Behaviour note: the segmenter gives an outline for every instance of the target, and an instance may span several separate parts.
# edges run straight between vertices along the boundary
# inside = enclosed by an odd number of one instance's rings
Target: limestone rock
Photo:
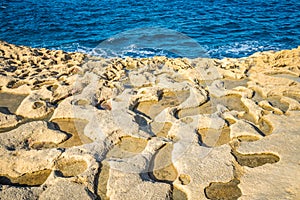
[[[257,123],[262,116],[263,114],[263,109],[256,104],[253,100],[246,98],[241,98],[241,100],[243,103],[247,108],[249,113],[254,119],[256,123]]]
[[[56,159],[61,155],[61,151],[54,149],[47,149],[42,151],[38,150],[32,150],[28,151],[24,150],[20,150],[15,152],[13,151],[3,150],[5,149],[0,148],[0,155],[2,159],[0,161],[1,166],[0,170],[0,174],[2,175],[6,175],[10,177],[16,177],[21,176],[25,174],[31,173],[44,170],[47,169],[52,169],[53,164]]]
[[[230,153],[231,149],[229,145],[225,145],[218,147],[214,148],[210,148],[202,147],[196,144],[191,144],[187,151],[183,152],[181,156],[173,161],[179,175],[183,175],[187,176],[190,181],[186,182],[186,183],[179,179],[174,182],[174,186],[180,189],[187,194],[188,199],[207,199],[204,192],[205,187],[209,186],[210,182],[228,182],[234,178],[233,171],[233,167],[232,163],[234,159]],[[175,143],[174,150],[178,147]]]
[[[240,153],[247,154],[252,154],[256,153],[263,154],[270,157],[271,160],[272,155],[277,155],[280,159],[277,163],[271,164],[267,164],[254,168],[244,167],[244,174],[241,178],[240,188],[241,188],[243,195],[240,199],[259,199],[263,196],[266,196],[271,199],[298,199],[300,196],[300,186],[298,178],[300,175],[298,168],[300,159],[298,146],[300,139],[299,135],[282,132],[283,133],[274,134],[255,142],[249,143],[242,143],[238,150]]]
[[[300,104],[297,100],[287,97],[283,97],[282,96],[281,101],[289,104],[289,109],[288,107],[287,113],[291,111],[300,110]]]
[[[257,140],[262,138],[263,136],[261,132],[260,134],[257,130],[258,128],[254,125],[250,123],[252,122],[247,122],[243,120],[239,120],[230,126],[230,135],[231,139],[235,138],[249,140]]]
[[[270,76],[260,73],[252,73],[249,77],[251,81],[253,81],[250,86],[251,89],[255,90],[259,90],[261,94],[265,97],[272,96],[283,96],[283,95],[288,93],[295,94],[299,94],[300,90],[299,88],[300,83],[292,80],[288,80],[283,78]]]
[[[47,180],[44,185],[51,187],[56,183],[59,184],[62,182],[67,181],[70,183],[75,182],[83,186],[91,193],[96,194],[94,190],[95,179],[98,173],[99,169],[99,164],[91,153],[87,148],[81,147],[72,147],[63,152],[59,158],[55,160],[53,168],[54,172]],[[72,192],[76,192],[76,190]]]
[[[113,169],[115,170],[110,170],[109,174],[110,174],[108,181],[107,192],[108,197],[113,200],[124,199],[145,199],[149,200],[156,199],[154,200],[166,199],[170,199],[170,194],[171,188],[169,184],[163,183],[153,182],[150,180],[142,180],[139,174],[134,174],[116,170],[118,169]],[[126,185],[126,187],[123,186]]]
[[[260,101],[258,105],[265,109],[267,109],[272,111],[276,114],[282,115],[283,113],[280,109],[272,106],[268,101],[264,100],[262,101]]]
[[[148,58],[99,58],[77,53],[68,53],[58,50],[38,49],[13,45],[0,41],[0,91],[12,94],[27,94],[25,99],[10,102],[14,106],[4,105],[10,112],[0,113],[0,199],[176,199],[299,199],[299,151],[300,97],[299,76],[300,48],[277,52],[261,52],[245,58],[225,58],[221,60],[204,58],[195,59],[158,57]]]
[[[19,122],[21,120],[18,120],[17,116],[9,114],[5,114],[0,112],[0,128],[8,128],[16,126]]]
[[[54,111],[54,112],[50,120],[58,119],[62,118],[63,119],[73,118],[77,119],[81,119],[85,120],[86,119],[90,119],[93,115],[95,109],[94,105],[93,107],[89,101],[76,96],[72,96],[63,100]]]
[[[133,157],[121,159],[113,159],[109,161],[110,167],[108,183],[107,188],[107,194],[110,199],[133,199],[138,198],[149,199],[168,199],[171,190],[170,185],[163,183],[152,182],[146,174],[150,168],[150,161],[155,152],[162,146],[164,142],[162,140],[154,138],[148,142],[147,146],[143,152]],[[127,185],[127,188],[122,186]]]
[[[0,195],[0,199],[16,199],[14,200],[25,199],[38,200],[39,198],[39,196],[42,191],[42,189],[41,188],[31,187],[24,187],[8,186],[4,186],[4,185],[0,187],[1,189]]]
[[[49,186],[39,197],[39,199],[44,200],[60,200],[79,199],[84,199],[91,200],[96,199],[96,196],[92,193],[83,185],[75,182],[71,182],[66,180],[56,180],[58,181],[54,181],[53,185]]]
[[[234,89],[226,89],[225,84],[224,82],[219,80],[215,80],[209,87],[208,85],[209,92],[216,97],[221,97],[226,96],[235,95],[248,98],[251,98],[253,94],[253,91],[247,88],[241,86],[233,88]]]
[[[30,148],[39,148],[56,145],[62,142],[67,139],[67,135],[64,133],[55,129],[54,125],[43,121],[35,121],[33,122],[27,123],[11,131],[0,134],[0,144],[4,146],[9,149]]]
[[[44,90],[37,92],[33,92],[24,99],[18,108],[16,112],[16,114],[28,118],[36,119],[40,118],[40,119],[45,117],[49,114],[54,110],[54,107],[50,104],[51,103],[45,99],[51,99],[51,92],[44,89]]]

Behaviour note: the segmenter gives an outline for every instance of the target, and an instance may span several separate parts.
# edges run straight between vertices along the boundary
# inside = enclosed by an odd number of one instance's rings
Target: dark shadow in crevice
[[[17,186],[24,187],[37,187],[41,185],[46,181],[49,176],[51,172],[51,170],[49,169],[44,169],[46,170],[42,170],[30,173],[23,174],[22,176],[16,177],[10,177],[7,175],[0,175],[0,184],[5,185]]]

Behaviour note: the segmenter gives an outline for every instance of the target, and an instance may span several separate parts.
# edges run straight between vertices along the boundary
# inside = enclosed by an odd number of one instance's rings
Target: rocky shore
[[[194,59],[157,57],[151,58],[116,58],[106,59],[78,53],[68,53],[58,50],[37,49],[10,44],[1,41],[0,49],[0,199],[152,199],[201,199],[300,199],[300,73],[300,48],[275,52],[259,52],[249,57],[237,59],[227,58],[222,60],[203,58]]]

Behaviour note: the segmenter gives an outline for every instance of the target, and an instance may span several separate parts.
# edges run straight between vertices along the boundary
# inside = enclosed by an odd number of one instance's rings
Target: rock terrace
[[[263,199],[300,199],[300,151],[298,147],[300,143],[300,48],[276,52],[260,52],[246,58],[221,60],[204,58],[190,59],[180,58],[172,59],[164,57],[144,58],[114,58],[108,59],[93,57],[79,53],[67,53],[63,51],[31,48],[0,42],[0,199],[178,199]]]

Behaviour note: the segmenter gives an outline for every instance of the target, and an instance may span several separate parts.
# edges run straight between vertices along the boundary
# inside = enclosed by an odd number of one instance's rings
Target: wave
[[[94,56],[106,58],[119,57],[124,58],[126,57],[141,58],[159,56],[165,56],[171,58],[178,58],[182,57],[195,58],[192,56],[184,56],[179,52],[184,51],[184,47],[179,51],[175,47],[174,49],[170,48],[169,49],[161,48],[140,47],[136,44],[130,44],[121,48],[109,48],[99,45],[96,47],[89,47],[81,45],[78,43],[72,43],[74,44],[62,46],[54,49],[61,49],[68,52],[79,52]],[[273,45],[257,41],[246,41],[241,43],[237,42],[230,43],[217,46],[202,46],[203,53],[196,57],[204,57],[217,58],[221,59],[225,57],[236,58],[244,57],[249,56],[256,52],[273,50],[277,51],[283,48],[279,45],[281,44]],[[112,38],[107,40],[112,42],[116,39]],[[187,52],[192,50],[186,49]]]
[[[267,43],[263,42],[255,41],[246,41],[244,42],[235,42],[218,46],[208,48],[208,53],[211,57],[216,58],[222,58],[226,57],[233,58],[239,58],[249,56],[256,52],[260,52],[265,51],[274,50],[276,51],[282,49],[281,45],[279,44],[275,44],[271,45]]]
[[[57,50],[61,49],[68,52],[78,52],[87,54],[93,56],[108,58],[119,57],[124,58],[126,57],[141,58],[159,56],[164,56],[172,58],[177,58],[182,56],[176,54],[176,53],[162,49],[156,48],[141,48],[137,47],[134,43],[124,48],[116,50],[106,48],[96,47],[93,48],[80,45],[77,43],[73,43],[75,44],[59,47],[61,48],[52,48]]]

